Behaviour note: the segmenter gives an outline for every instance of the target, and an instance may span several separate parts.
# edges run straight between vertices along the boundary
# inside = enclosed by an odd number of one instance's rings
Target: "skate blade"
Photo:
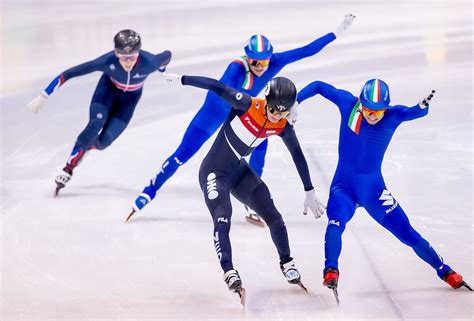
[[[304,285],[302,282],[300,282],[296,284],[301,287],[306,293],[309,293],[309,291]]]
[[[337,288],[337,282],[330,282],[327,284],[322,284],[332,290],[338,306],[339,306],[339,298]]]
[[[265,222],[264,224],[263,220],[255,218],[254,217],[253,215],[247,215],[245,218],[247,222],[256,226],[263,228],[265,227]]]
[[[288,281],[288,283],[295,285],[297,285],[307,293],[309,293],[309,291],[301,281],[300,280],[298,281]]]
[[[239,294],[240,299],[240,303],[241,303],[243,307],[245,307],[246,299],[246,292],[245,288],[240,288],[237,292],[238,296]]]
[[[127,223],[131,217],[136,213],[134,212],[136,212],[133,208],[130,214],[129,214],[125,221],[125,223]]]
[[[54,196],[55,198],[58,197],[59,192],[63,187],[64,189],[65,185],[58,183],[55,184],[57,185],[54,192]]]
[[[474,291],[473,290],[465,281],[462,281],[458,288],[465,287],[470,291]]]
[[[338,307],[340,303],[338,293],[337,288],[332,288],[332,290],[334,294]]]

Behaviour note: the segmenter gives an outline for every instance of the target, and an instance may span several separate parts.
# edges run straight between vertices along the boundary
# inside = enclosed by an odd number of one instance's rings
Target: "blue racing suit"
[[[173,154],[164,162],[160,171],[140,195],[146,197],[140,202],[138,198],[134,203],[140,208],[153,199],[160,188],[176,171],[178,167],[186,163],[217,130],[225,121],[232,106],[213,92],[209,90],[204,103],[187,128],[181,143]],[[271,56],[268,68],[262,76],[257,77],[250,70],[245,56],[239,58],[230,63],[220,80],[221,83],[250,95],[257,96],[269,81],[284,67],[289,64],[307,57],[313,56],[336,38],[334,33],[329,33],[305,46],[295,49],[279,53],[275,53]],[[262,174],[267,144],[265,139],[252,154],[249,163],[253,170],[260,176]]]
[[[347,224],[353,216],[357,207],[364,207],[371,217],[390,232],[402,242],[412,248],[418,256],[436,270],[441,279],[450,268],[423,237],[412,227],[406,214],[386,186],[381,171],[381,166],[385,152],[396,129],[401,123],[419,118],[428,114],[428,108],[423,109],[418,105],[411,107],[397,105],[388,107],[383,117],[378,123],[371,125],[362,116],[359,99],[347,91],[338,89],[321,81],[315,81],[300,91],[297,99],[299,103],[315,95],[319,94],[334,103],[339,109],[341,116],[338,150],[339,156],[337,168],[330,187],[330,194],[327,207],[328,223],[325,238],[325,271],[330,268],[338,268],[338,260],[342,247],[342,235]]]

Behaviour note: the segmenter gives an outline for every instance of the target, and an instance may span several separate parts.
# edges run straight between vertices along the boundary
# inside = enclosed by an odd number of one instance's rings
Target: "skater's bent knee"
[[[271,215],[265,215],[266,218],[265,221],[269,227],[271,227],[275,225],[283,225],[285,224],[281,215],[279,212],[275,212]]]

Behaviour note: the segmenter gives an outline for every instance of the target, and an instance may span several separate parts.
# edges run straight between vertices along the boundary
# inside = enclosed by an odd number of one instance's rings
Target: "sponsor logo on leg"
[[[328,223],[328,225],[333,225],[340,226],[340,222],[335,220],[330,220]]]
[[[217,220],[218,224],[220,222],[224,223],[228,223],[228,219],[224,217],[219,217]]]
[[[207,177],[207,193],[208,199],[213,200],[217,198],[219,194],[217,191],[217,186],[216,177],[215,173],[209,173]]]
[[[385,210],[386,215],[387,214],[394,210],[398,205],[398,202],[395,200],[391,194],[391,192],[385,189],[384,189],[380,197],[379,196],[379,200],[383,201],[382,206],[390,206],[389,208]]]
[[[220,262],[222,257],[221,249],[220,245],[218,232],[215,232],[214,238],[214,244],[217,256]]]
[[[165,161],[162,166],[161,171],[161,173],[164,173],[165,168],[169,165],[169,161]]]

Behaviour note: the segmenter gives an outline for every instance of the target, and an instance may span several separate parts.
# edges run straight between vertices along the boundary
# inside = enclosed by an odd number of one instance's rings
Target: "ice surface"
[[[88,107],[99,73],[70,80],[49,99],[44,110],[38,114],[26,112],[26,104],[61,71],[110,50],[113,35],[121,28],[134,28],[142,34],[144,49],[155,52],[171,48],[174,56],[168,72],[219,77],[230,60],[242,54],[242,47],[249,35],[261,32],[270,38],[277,52],[303,45],[336,28],[347,12],[358,16],[347,36],[336,41],[316,56],[286,67],[281,74],[294,80],[299,89],[314,80],[322,80],[356,93],[367,79],[379,76],[390,85],[393,103],[413,105],[433,88],[437,91],[428,117],[400,126],[386,154],[383,171],[387,185],[403,206],[414,226],[450,264],[473,285],[473,238],[472,135],[473,117],[472,90],[472,5],[470,1],[190,1],[44,1],[6,0],[2,2],[2,76],[1,80],[2,190],[1,320],[473,320],[473,295],[465,291],[454,291],[438,279],[430,267],[371,219],[363,209],[358,211],[346,229],[340,265],[340,307],[336,306],[331,291],[321,286],[326,218],[317,221],[301,214],[304,193],[288,152],[278,138],[271,139],[264,177],[287,224],[293,254],[310,294],[286,283],[279,270],[277,256],[268,232],[245,223],[243,206],[235,201],[232,234],[234,262],[249,293],[245,310],[225,287],[212,242],[212,223],[197,182],[198,167],[211,141],[163,187],[155,201],[128,224],[123,223],[132,201],[180,141],[185,128],[202,102],[206,93],[195,88],[163,88],[158,73],[147,80],[142,100],[128,129],[107,151],[90,153],[58,199],[53,199],[54,177],[65,163],[75,139],[88,120]],[[297,129],[319,196],[327,200],[328,186],[337,162],[338,110],[319,97],[302,104]]]

